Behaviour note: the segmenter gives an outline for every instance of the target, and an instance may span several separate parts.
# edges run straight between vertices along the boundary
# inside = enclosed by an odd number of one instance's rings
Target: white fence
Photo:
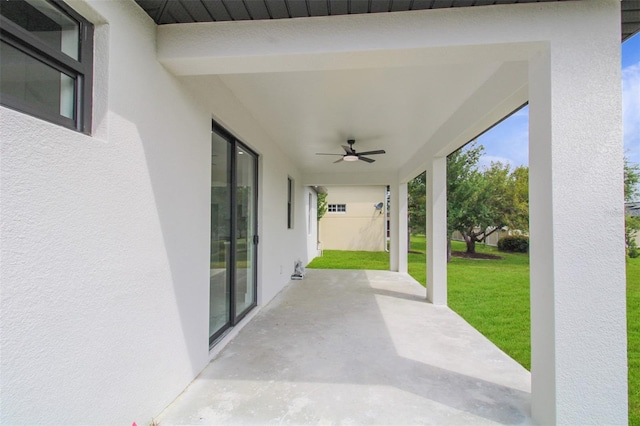
[[[492,246],[497,246],[498,241],[502,238],[506,236],[515,235],[527,235],[520,230],[514,230],[502,229],[494,232],[485,239],[485,244]],[[452,235],[452,240],[459,241],[464,241],[464,239],[459,231],[455,231]],[[491,231],[494,228],[487,228],[487,233]],[[473,231],[479,232],[481,228],[477,228]]]

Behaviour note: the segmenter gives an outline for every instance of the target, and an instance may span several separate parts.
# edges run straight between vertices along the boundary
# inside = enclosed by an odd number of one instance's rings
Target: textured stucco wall
[[[542,424],[623,424],[627,422],[626,320],[623,221],[621,94],[619,16],[620,2],[615,1],[576,2],[573,9],[556,8],[553,19],[563,19],[565,26],[556,28],[547,22],[550,45],[530,60],[530,120],[530,224],[532,356],[532,408],[535,420]],[[587,229],[600,230],[586,241],[574,237]]]
[[[380,202],[385,203],[387,189],[383,186],[332,186],[327,188],[327,204],[346,204],[346,213],[339,213],[327,212],[320,222],[320,239],[323,249],[336,250],[375,251],[385,251],[386,234],[385,236],[386,212],[384,206],[382,210],[376,210],[374,206]]]
[[[214,119],[247,145],[259,155],[259,198],[258,202],[259,216],[258,222],[260,241],[258,254],[259,274],[258,303],[263,304],[272,299],[288,282],[294,269],[294,263],[298,258],[305,264],[315,257],[315,251],[309,253],[306,204],[308,188],[303,185],[301,172],[283,150],[278,147],[235,96],[231,90],[216,76],[181,77],[183,84],[209,113]],[[294,225],[292,229],[287,228],[287,177],[294,179]]]
[[[211,116],[220,116],[242,125],[229,127],[260,154],[260,302],[267,302],[287,283],[297,257],[307,262],[305,191],[297,178],[296,229],[286,231],[286,177],[299,175],[279,152],[271,156],[271,141],[258,134],[249,115],[233,105],[233,97],[227,93],[212,95],[227,102],[212,108],[189,91],[155,59],[156,25],[131,1],[77,1],[71,3],[96,24],[94,134],[89,137],[5,108],[0,108],[1,169],[0,173],[1,287],[0,331],[2,390],[1,424],[144,424],[171,402],[209,362],[208,334],[210,151]],[[275,244],[270,251],[262,247]]]
[[[1,314],[2,424],[80,424],[145,422],[180,392],[208,361],[207,323],[208,267],[209,131],[208,116],[155,59],[155,25],[137,6],[128,2],[95,2],[91,19],[108,23],[98,25],[96,44],[96,109],[103,109],[97,114],[93,138],[2,108],[0,118],[2,206],[2,304]]]

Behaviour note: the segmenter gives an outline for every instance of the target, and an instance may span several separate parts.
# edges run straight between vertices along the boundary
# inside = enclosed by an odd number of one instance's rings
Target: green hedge
[[[525,236],[507,236],[502,238],[498,242],[498,249],[501,251],[513,252],[528,253],[529,247],[529,238]]]

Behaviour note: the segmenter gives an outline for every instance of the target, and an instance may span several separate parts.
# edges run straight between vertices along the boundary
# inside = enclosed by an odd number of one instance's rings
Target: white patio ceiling
[[[366,172],[376,173],[389,172],[393,173],[408,166],[409,160],[417,155],[419,149],[432,141],[434,135],[469,99],[477,91],[497,73],[506,73],[496,63],[435,65],[424,64],[413,66],[394,67],[392,60],[381,63],[381,68],[223,75],[221,79],[234,93],[270,135],[307,174]],[[384,149],[387,154],[372,156],[377,162],[333,163],[342,157],[314,155],[318,153],[344,153],[340,145],[345,145],[348,139],[356,139],[356,151]],[[526,84],[526,65],[511,67],[515,87]],[[496,107],[488,99],[482,111],[476,111],[484,114]],[[521,105],[527,98],[521,98],[513,106]],[[462,130],[465,123],[460,123],[457,128]],[[509,107],[501,113],[510,112]]]
[[[316,0],[312,1],[270,0],[248,2],[135,0],[159,25],[158,58],[178,76],[200,76],[202,84],[206,85],[206,76],[218,76],[262,126],[267,133],[305,173],[307,184],[406,181],[426,168],[422,162],[428,156],[449,154],[527,102],[527,61],[538,47],[518,37],[519,28],[531,23],[507,25],[511,18],[510,8],[519,12],[544,7],[561,7],[564,2],[504,1],[406,1]],[[356,151],[384,149],[388,154],[375,156],[376,163],[332,163],[341,157],[317,156],[317,152],[340,154],[347,139],[356,139]],[[625,0],[621,2],[621,38],[628,37],[640,28],[637,2]],[[546,40],[545,28],[564,27],[570,22],[539,22],[540,40]],[[481,47],[472,37],[473,32],[490,35]],[[499,14],[506,25],[502,28],[482,23],[492,21]],[[472,27],[468,33],[460,28],[459,19],[469,19]],[[577,15],[577,25],[589,25]]]
[[[447,155],[528,101],[527,60],[541,45],[508,32],[518,23],[508,23],[503,31],[487,28],[475,17],[480,9],[489,15],[502,12],[503,8],[485,7],[376,14],[278,20],[164,25],[158,28],[158,58],[174,74],[197,82],[197,86],[205,88],[209,79],[220,79],[259,123],[269,136],[304,173],[305,184],[369,183],[382,184],[409,180],[424,170],[428,157]],[[375,156],[376,163],[333,163],[341,157],[317,156],[318,152],[340,154],[346,139],[356,139],[356,151],[384,149],[388,154]],[[450,19],[469,19],[492,43],[476,44],[472,34],[449,34],[445,31]],[[530,6],[525,4],[506,6],[520,8]],[[380,28],[377,34],[371,34],[371,28]],[[304,37],[313,30],[314,38]]]

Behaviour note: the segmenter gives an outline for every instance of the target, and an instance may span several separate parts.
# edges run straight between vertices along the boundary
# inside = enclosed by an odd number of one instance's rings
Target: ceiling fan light
[[[351,162],[358,161],[358,156],[349,154],[347,156],[346,154],[343,158],[344,161]]]

